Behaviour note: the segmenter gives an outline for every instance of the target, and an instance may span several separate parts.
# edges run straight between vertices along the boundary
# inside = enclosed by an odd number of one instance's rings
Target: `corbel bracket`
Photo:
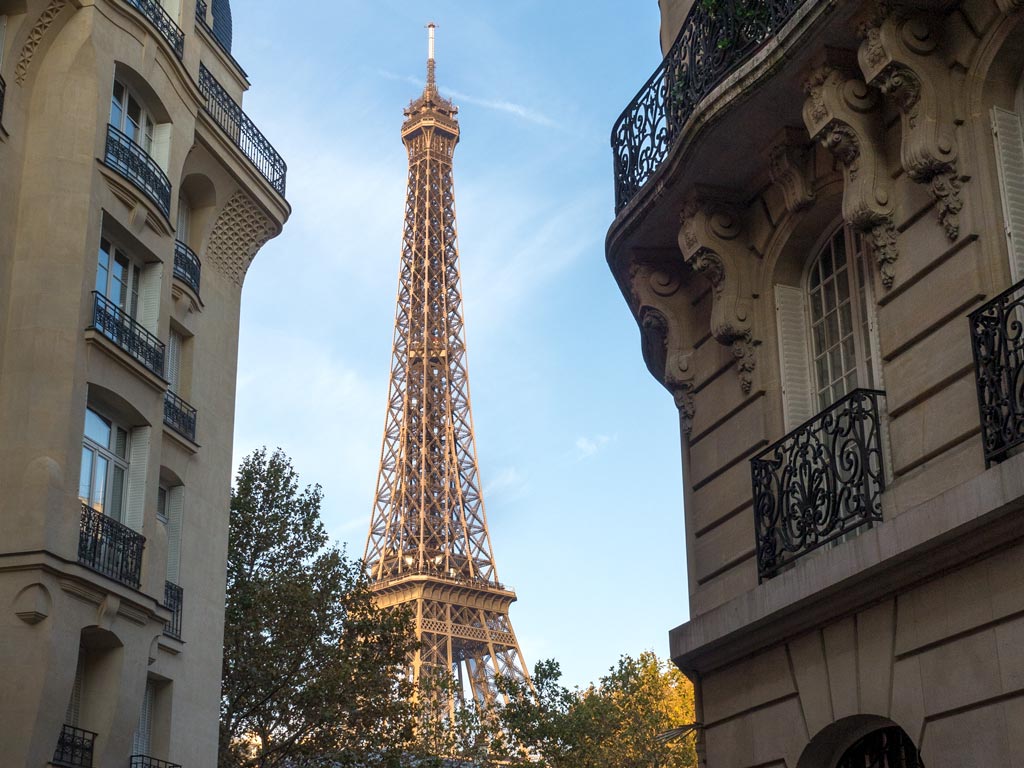
[[[963,181],[957,170],[958,147],[954,127],[953,103],[950,95],[953,91],[948,68],[937,53],[940,44],[936,21],[924,15],[906,17],[898,13],[891,13],[861,24],[857,30],[863,41],[858,51],[858,61],[866,82],[890,98],[899,110],[901,118],[901,163],[908,176],[919,183],[927,183],[936,202],[940,222],[951,242],[958,239],[960,230],[959,213],[963,206],[960,191]]]
[[[893,199],[885,166],[883,127],[877,94],[858,77],[848,74],[848,69],[829,63],[814,70],[805,81],[804,89],[807,96],[803,111],[804,120],[811,138],[819,141],[842,164],[844,180],[843,216],[848,223],[870,236],[883,285],[890,289],[894,279],[893,265],[898,256]]]
[[[719,343],[730,346],[737,361],[737,370],[744,394],[751,392],[756,364],[755,348],[759,343],[755,337],[753,325],[753,305],[759,261],[746,236],[740,211],[737,206],[697,189],[683,206],[678,241],[685,262],[696,272],[708,279],[712,287],[711,334]]]
[[[787,210],[792,214],[813,205],[815,194],[810,166],[811,152],[807,144],[806,135],[800,128],[786,127],[771,144],[767,154],[770,180],[781,189]]]

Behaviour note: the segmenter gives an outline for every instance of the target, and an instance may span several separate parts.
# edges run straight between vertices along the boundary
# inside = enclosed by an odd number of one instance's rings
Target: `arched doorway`
[[[916,747],[903,730],[897,726],[892,726],[876,730],[863,737],[845,751],[835,768],[925,768]]]

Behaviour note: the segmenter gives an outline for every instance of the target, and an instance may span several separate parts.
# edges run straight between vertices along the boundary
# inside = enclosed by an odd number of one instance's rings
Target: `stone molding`
[[[683,206],[678,241],[684,260],[694,271],[708,279],[712,287],[711,334],[719,343],[730,346],[737,361],[737,370],[743,392],[749,394],[752,388],[756,359],[755,347],[759,344],[755,337],[753,325],[753,307],[758,265],[754,250],[749,243],[739,208],[718,195],[697,189]]]
[[[832,63],[827,63],[812,71],[803,85],[807,96],[803,110],[804,121],[811,138],[820,142],[842,165],[844,178],[843,217],[851,225],[869,235],[878,264],[883,286],[891,288],[894,278],[893,265],[898,256],[893,196],[885,162],[884,126],[880,112],[878,95],[864,81]],[[833,57],[843,52],[829,51]]]
[[[963,206],[960,190],[963,182],[957,167],[958,152],[952,98],[953,87],[948,68],[939,57],[940,40],[933,21],[923,15],[907,16],[894,13],[861,24],[857,31],[863,41],[858,51],[858,59],[865,81],[885,94],[898,108],[901,118],[901,165],[910,178],[920,183],[927,183],[936,202],[939,219],[950,241],[957,241],[960,228],[959,213]]]
[[[67,4],[66,0],[51,0],[48,6],[40,15],[30,30],[28,36],[19,53],[19,57],[15,69],[15,82],[20,86],[24,85],[32,60],[37,49],[42,42],[53,23]]]

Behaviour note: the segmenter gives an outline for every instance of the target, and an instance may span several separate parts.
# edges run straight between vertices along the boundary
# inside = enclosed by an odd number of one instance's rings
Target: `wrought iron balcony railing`
[[[197,410],[174,393],[168,390],[165,394],[164,411],[164,423],[180,434],[194,442],[196,433]]]
[[[170,217],[171,185],[165,173],[143,148],[122,132],[112,125],[108,125],[105,155],[105,164],[118,172],[145,194],[161,211],[164,215]]]
[[[780,569],[802,556],[862,526],[882,520],[881,495],[885,487],[880,406],[884,392],[858,388],[751,459],[757,555],[759,581],[775,576]]]
[[[138,9],[150,22],[170,46],[179,60],[183,59],[184,47],[184,33],[162,6],[158,0],[125,0],[131,5]]]
[[[65,768],[92,768],[93,762],[94,743],[97,735],[96,733],[67,725],[64,725],[59,736],[57,745],[51,764]]]
[[[984,455],[987,466],[1006,458],[1012,449],[1024,443],[1024,280],[997,296],[970,315],[970,322]]]
[[[165,584],[164,606],[172,611],[172,618],[164,627],[164,634],[179,640],[181,639],[183,600],[183,588],[169,581],[168,580]]]
[[[102,294],[94,291],[94,308],[91,328],[100,333],[137,360],[150,371],[162,377],[164,368],[165,346],[159,339],[144,328],[132,317]]]
[[[0,76],[0,124],[2,124],[2,120],[6,95],[6,83],[2,76]]]
[[[196,253],[183,242],[176,240],[175,247],[173,275],[187,285],[198,295],[200,286],[201,268],[201,263]]]
[[[206,100],[205,108],[214,120],[242,151],[254,166],[280,195],[285,196],[287,166],[283,159],[262,133],[204,65],[200,64],[199,87]]]
[[[146,539],[139,533],[84,503],[81,510],[78,561],[89,568],[133,588],[140,587],[142,555]]]
[[[678,36],[663,61],[616,121],[611,138],[614,160],[616,215],[626,206],[659,168],[673,148],[684,126],[698,104],[738,66],[774,35],[791,17],[804,0],[695,0]]]
[[[181,768],[183,767],[179,764],[161,760],[144,755],[132,755],[130,759],[130,768]]]

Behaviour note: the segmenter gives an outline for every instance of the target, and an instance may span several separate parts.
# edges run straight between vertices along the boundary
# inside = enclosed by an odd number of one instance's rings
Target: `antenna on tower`
[[[428,51],[427,74],[427,88],[432,90],[436,88],[435,75],[435,30],[437,25],[431,22],[426,25],[428,32]]]

